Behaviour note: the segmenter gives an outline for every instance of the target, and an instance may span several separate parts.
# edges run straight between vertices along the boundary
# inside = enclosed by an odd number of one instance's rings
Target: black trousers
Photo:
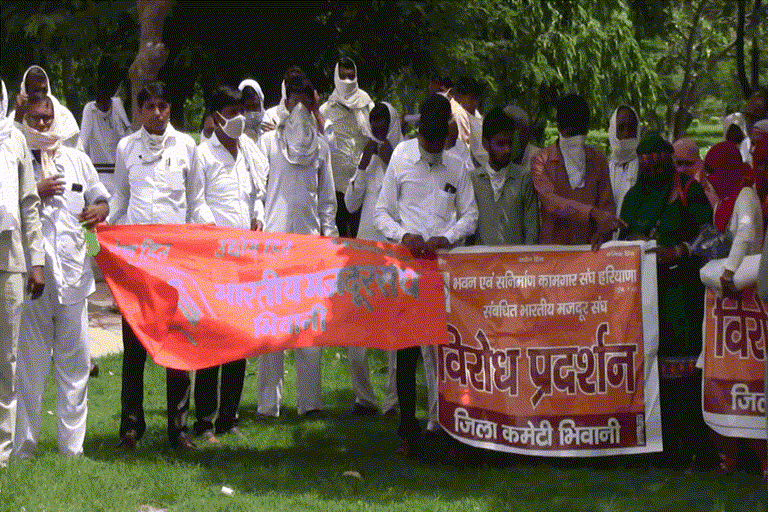
[[[419,346],[397,350],[397,365],[396,382],[398,401],[400,412],[400,423],[398,429],[398,435],[403,439],[411,443],[417,442],[421,437],[421,426],[415,417],[416,399],[416,370],[421,350]]]
[[[339,236],[352,238],[356,236],[358,230],[360,219],[360,209],[354,213],[348,212],[344,200],[344,193],[336,191],[336,195],[337,201],[336,224],[339,232]]]
[[[143,404],[144,380],[144,371],[147,352],[132,330],[129,324],[123,319],[122,324],[124,349],[122,371],[122,391],[121,396],[122,408],[120,430],[120,437],[133,430],[138,440],[142,437],[146,428]],[[168,437],[171,443],[175,443],[179,434],[187,429],[186,425],[189,406],[190,388],[190,380],[188,372],[167,368],[166,373],[166,386],[168,429]]]
[[[194,433],[199,434],[214,429],[216,434],[224,433],[237,425],[238,417],[237,413],[242,393],[246,364],[246,360],[242,359],[221,365],[197,371],[195,379],[195,397],[196,421],[193,427]],[[219,369],[221,369],[221,378],[219,381]]]

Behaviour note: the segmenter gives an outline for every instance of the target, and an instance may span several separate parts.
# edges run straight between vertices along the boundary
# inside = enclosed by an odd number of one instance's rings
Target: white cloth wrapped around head
[[[20,92],[27,96],[26,86],[27,76],[32,69],[37,69],[45,75],[47,86],[47,94],[51,99],[53,103],[54,117],[54,123],[51,127],[50,131],[58,134],[61,140],[67,140],[79,134],[80,130],[76,120],[71,112],[59,102],[57,98],[52,93],[50,84],[50,80],[44,69],[39,66],[33,65],[26,70],[23,76],[20,86]]]

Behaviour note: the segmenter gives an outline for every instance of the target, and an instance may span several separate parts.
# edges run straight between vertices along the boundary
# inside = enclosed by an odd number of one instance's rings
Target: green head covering
[[[660,136],[659,133],[655,132],[649,134],[643,138],[637,148],[637,154],[656,153],[661,153],[665,152],[674,153],[674,150],[671,144]]]

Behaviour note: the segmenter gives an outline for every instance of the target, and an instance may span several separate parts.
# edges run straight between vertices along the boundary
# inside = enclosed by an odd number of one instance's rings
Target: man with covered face
[[[53,100],[41,91],[27,97],[23,126],[27,141],[34,157],[33,163],[38,192],[41,199],[40,212],[46,259],[46,280],[49,285],[39,300],[25,302],[23,307],[16,379],[19,395],[13,454],[18,458],[34,457],[41,426],[41,412],[43,392],[53,362],[57,391],[57,424],[59,453],[66,456],[76,456],[82,454],[87,414],[87,386],[90,364],[88,335],[87,296],[95,291],[95,282],[87,255],[82,223],[89,229],[107,217],[109,194],[101,183],[90,159],[82,152],[62,145],[62,138],[50,129],[56,121]]]
[[[285,82],[285,99],[276,109],[277,128],[262,135],[257,146],[267,158],[269,171],[266,187],[265,214],[265,232],[291,233],[312,235],[339,236],[335,221],[337,207],[330,152],[324,137],[319,134],[313,114],[316,104],[314,87],[304,74],[296,74]],[[320,347],[295,348],[297,383],[297,412],[300,416],[317,414],[322,409],[320,364],[322,352]],[[279,416],[283,377],[283,351],[260,356],[258,375],[258,414],[269,417]]]
[[[341,236],[351,237],[355,236],[359,223],[359,214],[350,214],[344,203],[344,194],[346,185],[354,174],[362,157],[363,151],[371,135],[369,115],[374,104],[369,95],[358,87],[356,64],[346,57],[337,63],[334,73],[334,81],[335,87],[328,99],[320,108],[320,112],[325,120],[325,131],[330,142],[333,172],[338,206],[336,217],[336,222]]]

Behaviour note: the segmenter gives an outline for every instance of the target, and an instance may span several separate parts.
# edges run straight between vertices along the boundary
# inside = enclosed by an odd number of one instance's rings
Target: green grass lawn
[[[148,362],[144,388],[148,430],[135,451],[121,456],[114,453],[119,422],[121,356],[100,359],[100,377],[90,380],[88,429],[84,456],[77,459],[62,459],[56,452],[55,425],[55,396],[50,380],[43,406],[43,430],[36,460],[11,462],[7,469],[0,469],[0,511],[139,511],[142,506],[179,511],[413,511],[652,511],[760,511],[766,509],[766,489],[755,472],[722,476],[711,473],[685,473],[645,467],[644,459],[575,461],[518,457],[501,454],[477,454],[461,466],[445,464],[445,447],[440,439],[428,440],[428,453],[422,461],[406,461],[397,457],[396,423],[377,417],[353,417],[349,413],[353,401],[345,349],[324,349],[323,374],[325,415],[319,419],[303,420],[295,414],[295,378],[292,355],[285,357],[287,370],[282,418],[272,421],[256,421],[256,360],[249,360],[241,412],[241,426],[245,440],[223,437],[221,446],[204,446],[197,454],[182,455],[169,448],[166,438],[164,370]],[[370,363],[375,389],[383,395],[385,358],[373,350]],[[342,475],[344,471],[359,471],[361,479]],[[234,496],[221,494],[222,485],[234,489]]]

